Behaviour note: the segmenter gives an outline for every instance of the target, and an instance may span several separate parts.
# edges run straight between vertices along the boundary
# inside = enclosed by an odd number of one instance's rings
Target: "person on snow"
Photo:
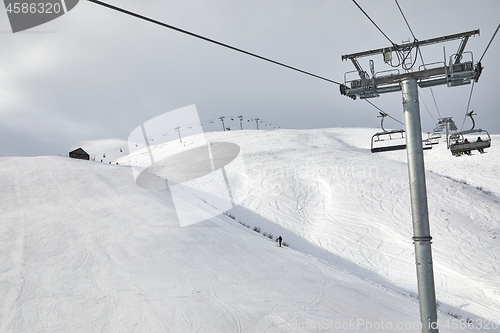
[[[282,241],[282,237],[280,236],[276,239],[277,243],[278,241],[279,247],[281,247]]]

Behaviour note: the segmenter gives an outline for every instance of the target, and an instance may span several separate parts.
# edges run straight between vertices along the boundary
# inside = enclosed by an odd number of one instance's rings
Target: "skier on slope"
[[[277,243],[278,241],[279,247],[281,247],[282,241],[282,237],[280,236],[276,239]]]

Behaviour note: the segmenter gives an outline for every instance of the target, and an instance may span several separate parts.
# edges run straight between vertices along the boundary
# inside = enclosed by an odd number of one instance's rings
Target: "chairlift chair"
[[[481,152],[485,149],[491,147],[491,138],[489,134],[486,130],[480,129],[475,129],[475,122],[473,116],[475,111],[472,111],[466,114],[471,118],[472,122],[472,128],[468,130],[455,133],[449,136],[448,141],[448,145],[453,156],[458,156],[464,153],[469,153],[473,150],[477,150]]]
[[[384,132],[379,132],[374,134],[371,139],[371,152],[373,153],[384,152],[389,151],[402,150],[406,149],[406,142],[404,134],[406,130],[386,130],[383,126],[384,119],[388,114],[379,111],[381,119],[381,127]],[[427,143],[428,139],[422,141],[424,151],[425,150],[432,149],[432,144]],[[389,142],[388,144],[385,142]]]
[[[445,125],[443,124],[439,124],[434,128],[433,132],[434,130],[434,133],[438,133],[442,132],[445,128]]]
[[[476,150],[482,152],[483,150],[491,147],[491,138],[489,134],[486,130],[478,129],[463,131],[454,134],[449,137],[449,145],[452,155],[456,156]]]
[[[441,138],[441,134],[440,133],[432,132],[428,132],[428,137],[425,141],[424,139],[424,144],[428,146],[430,145],[431,146],[437,144],[439,144],[439,139]]]
[[[439,132],[433,131],[435,132],[429,133],[429,138],[433,140],[437,140],[441,138],[442,136],[443,135]]]
[[[371,142],[371,152],[374,153],[389,151],[402,150],[406,149],[406,143],[402,144],[388,144],[386,145],[382,142],[387,141],[393,141],[398,140],[398,143],[405,139],[404,136],[405,130],[390,130],[392,131],[387,131],[375,133],[372,137]]]
[[[406,144],[404,136],[405,131],[401,129],[402,130],[386,130],[383,126],[383,122],[387,114],[379,111],[381,120],[381,127],[383,131],[374,134],[371,139],[371,152],[374,153],[389,151],[401,150],[406,149]],[[390,142],[389,145],[385,143]],[[398,144],[393,144],[396,142]]]

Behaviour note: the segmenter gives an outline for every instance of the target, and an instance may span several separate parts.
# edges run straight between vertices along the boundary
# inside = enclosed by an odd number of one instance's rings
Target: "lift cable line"
[[[395,0],[396,3],[398,7],[401,14],[402,14],[404,21],[405,19],[406,24],[412,35],[415,40],[418,39],[415,36],[415,35],[412,30],[404,14],[397,0]]]
[[[432,87],[429,87],[434,103],[439,118],[443,118],[442,117],[440,113],[438,105],[433,91]],[[419,48],[419,54],[422,64],[423,68],[426,69],[427,69],[425,65],[425,64],[421,50]]]
[[[439,108],[437,104],[437,103],[432,87],[429,87],[430,89],[431,94],[434,102],[434,104],[436,108],[439,118],[443,118],[442,117],[440,113]]]
[[[433,121],[433,122],[437,124],[435,119],[432,115],[428,107],[427,106],[427,105],[422,97],[422,96],[419,91],[419,96],[420,100],[421,100],[430,116]]]
[[[418,40],[417,39],[410,26],[408,21],[405,16],[404,13],[397,0],[395,0],[395,1],[400,12],[408,28],[414,39],[414,40]],[[441,118],[441,115],[433,91],[432,87],[429,87],[437,112],[439,118]],[[420,48],[418,48],[418,54],[421,60],[423,68],[426,69],[425,62]],[[434,122],[435,122],[434,118],[431,114],[424,102],[425,106],[430,115]]]
[[[362,12],[370,21],[384,36],[392,45],[392,51],[394,51],[398,60],[397,64],[392,64],[392,58],[386,61],[388,65],[394,68],[397,68],[401,66],[404,70],[409,71],[413,68],[416,62],[416,56],[415,61],[411,62],[410,60],[410,64],[408,67],[407,61],[409,57],[411,60],[411,53],[416,46],[418,51],[417,39],[415,37],[413,42],[402,46],[402,47],[393,42],[371,18],[355,0],[352,0],[356,5]]]
[[[287,68],[307,75],[312,76],[325,81],[339,85],[341,85],[341,83],[294,67],[285,64],[259,55],[212,39],[199,35],[156,20],[109,4],[107,3],[96,0],[88,0],[88,1],[114,10],[148,22],[168,28],[206,41],[250,56]]]
[[[414,39],[414,40],[418,40],[417,39],[402,9],[397,0],[395,0],[397,6],[408,28]],[[419,91],[420,100],[421,99],[426,109],[434,123],[436,123],[435,119],[432,115],[430,111],[422,97],[422,96]],[[420,48],[418,48],[417,52],[420,57],[422,64],[425,69],[425,62]],[[436,102],[433,91],[432,92],[432,87],[429,87],[434,100],[437,111],[439,117],[441,117],[440,114],[439,109]]]
[[[378,107],[370,101],[367,99],[365,99],[366,102],[370,104],[374,107],[382,113],[380,114],[386,114],[384,115],[392,119],[402,125],[404,125],[404,123],[394,118],[384,111]]]
[[[471,90],[470,92],[468,101],[466,109],[465,114],[462,125],[460,130],[462,131],[467,117],[468,112],[470,105],[471,100],[473,92],[475,81],[473,81],[471,86]]]
[[[469,109],[472,96],[473,92],[474,86],[475,81],[472,82],[471,90],[470,92],[466,110],[461,128],[461,130],[462,130],[469,112]],[[500,27],[500,24],[499,24],[496,29],[480,59],[478,63],[479,65],[480,66],[481,66],[481,62],[490,46],[496,35]],[[481,71],[482,70],[482,66],[479,70]]]
[[[409,30],[413,37],[415,43],[418,41],[410,26],[410,25],[404,14],[404,13],[397,0],[395,0],[397,6]],[[423,63],[421,64],[425,66],[425,62],[423,60],[422,54],[420,49],[418,46],[416,51],[415,58],[417,58],[418,53],[419,54]],[[411,70],[415,64],[416,63],[416,59],[415,60],[411,66],[408,70]],[[411,50],[408,52],[408,56],[411,54]]]
[[[500,24],[499,24],[496,29],[486,48],[481,57],[479,61],[480,62],[481,62],[488,49],[491,44],[497,33],[500,28]]]
[[[381,29],[370,17],[362,8],[355,0],[352,0],[354,3],[372,23],[383,35],[392,45],[396,45]]]

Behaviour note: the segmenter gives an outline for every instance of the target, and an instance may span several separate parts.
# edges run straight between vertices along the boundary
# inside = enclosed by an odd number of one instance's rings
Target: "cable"
[[[433,122],[437,123],[432,115],[423,98],[419,90],[418,95],[419,93],[419,98],[423,103],[430,116],[433,121]]]
[[[429,87],[431,94],[433,98],[434,104],[436,108],[439,118],[443,118],[442,117],[440,113],[439,108],[437,104],[436,100],[432,87]],[[422,53],[420,49],[418,49],[419,54],[422,62],[422,66],[423,66],[425,70],[426,68]]]
[[[460,131],[462,131],[464,125],[467,117],[467,114],[469,110],[471,100],[476,80],[473,80],[472,83],[471,90],[469,96],[467,107],[465,113],[464,119],[462,124],[461,127]],[[478,62],[478,66],[482,66],[480,64],[488,49],[495,37],[497,33],[500,28],[500,24],[499,24],[496,29],[488,44],[479,61]]]
[[[472,96],[474,87],[476,80],[473,80],[472,83],[471,90],[469,96],[467,107],[465,113],[464,119],[460,130],[462,131],[464,125],[466,120],[469,109]],[[500,24],[499,24],[488,44],[479,61],[478,62],[480,67],[480,64],[488,49],[495,37],[500,27]]]
[[[443,118],[442,117],[440,113],[439,108],[436,101],[435,95],[434,95],[432,87],[429,87],[431,94],[433,98],[434,104],[436,108],[439,118]],[[423,58],[422,53],[420,49],[418,49],[419,54],[422,62],[422,66],[426,69],[425,63]],[[432,114],[431,117],[432,119]],[[434,121],[434,118],[433,119]]]
[[[410,26],[404,14],[404,13],[397,0],[395,0],[395,1],[402,16],[405,21],[407,26],[413,37],[416,42],[418,40],[417,39]],[[432,95],[433,99],[439,118],[442,118],[433,91],[432,87],[429,87]],[[417,52],[420,57],[422,64],[422,65],[426,70],[425,62],[421,51],[420,48],[417,48]],[[436,122],[435,121],[426,105],[425,105],[430,115],[434,122]],[[412,65],[411,67],[415,66],[416,60]]]
[[[270,62],[274,64],[312,76],[341,86],[341,83],[335,81],[300,69],[284,64],[262,56],[235,47],[200,35],[175,27],[167,24],[144,16],[106,3],[96,0],[87,0],[94,3],[114,10],[149,22],[155,24],[195,37],[215,44],[221,46],[228,48],[232,50]]]
[[[441,118],[442,118],[441,114],[440,113],[439,108],[437,104],[435,96],[433,92],[432,87],[430,87],[431,94],[433,98],[434,103],[440,119]]]
[[[370,17],[361,7],[355,0],[352,0],[356,5],[364,14],[372,23],[384,36],[391,44],[395,46],[396,45],[378,26]]]
[[[500,27],[500,24],[499,24],[488,44],[479,61],[480,62],[481,62],[488,49],[496,35]]]
[[[404,62],[408,57],[413,48],[413,45],[412,47],[406,55],[399,50],[399,46],[392,41],[381,29],[371,18],[362,8],[355,0],[352,0],[361,11],[372,23],[393,46],[395,52],[398,59],[399,63],[395,65],[391,62],[387,62],[388,65],[394,68],[396,68],[404,64]],[[411,69],[413,67],[414,63],[413,63],[411,67],[409,69],[405,68],[403,69],[407,70]]]
[[[463,122],[461,126],[460,132],[461,131],[462,131],[464,125],[467,117],[467,114],[469,110],[471,99],[474,87],[475,82],[473,79],[470,93],[466,110]]]
[[[409,71],[413,68],[416,63],[416,59],[412,62],[410,66],[406,66],[405,62],[411,54],[412,51],[415,47],[417,40],[410,27],[398,3],[396,2],[404,19],[414,38],[413,44],[409,50],[405,54],[403,51],[399,50],[399,46],[393,42],[369,16],[355,0],[352,0],[356,5],[363,13],[372,23],[384,36],[393,46],[393,50],[396,54],[398,60],[398,64],[394,65],[391,59],[390,63],[386,62],[388,65],[394,68],[401,66],[404,70]],[[417,49],[418,51],[418,46]]]
[[[407,25],[407,26],[409,29],[414,39],[416,40],[416,38],[406,18],[397,0],[395,0],[396,3]]]
[[[366,102],[370,104],[378,110],[384,114],[385,114],[390,118],[403,125],[405,124],[400,121],[394,118],[375,105],[367,99],[364,99]]]
[[[408,28],[414,39],[413,45],[403,60],[402,65],[402,66],[405,70],[409,71],[413,68],[416,63],[418,54],[422,55],[420,49],[417,45],[417,50],[415,54],[415,59],[411,65],[410,67],[406,67],[406,66],[404,62],[408,57],[410,55],[418,40],[417,39],[411,28],[409,23],[404,14],[404,13],[397,0],[395,0],[397,6]]]

